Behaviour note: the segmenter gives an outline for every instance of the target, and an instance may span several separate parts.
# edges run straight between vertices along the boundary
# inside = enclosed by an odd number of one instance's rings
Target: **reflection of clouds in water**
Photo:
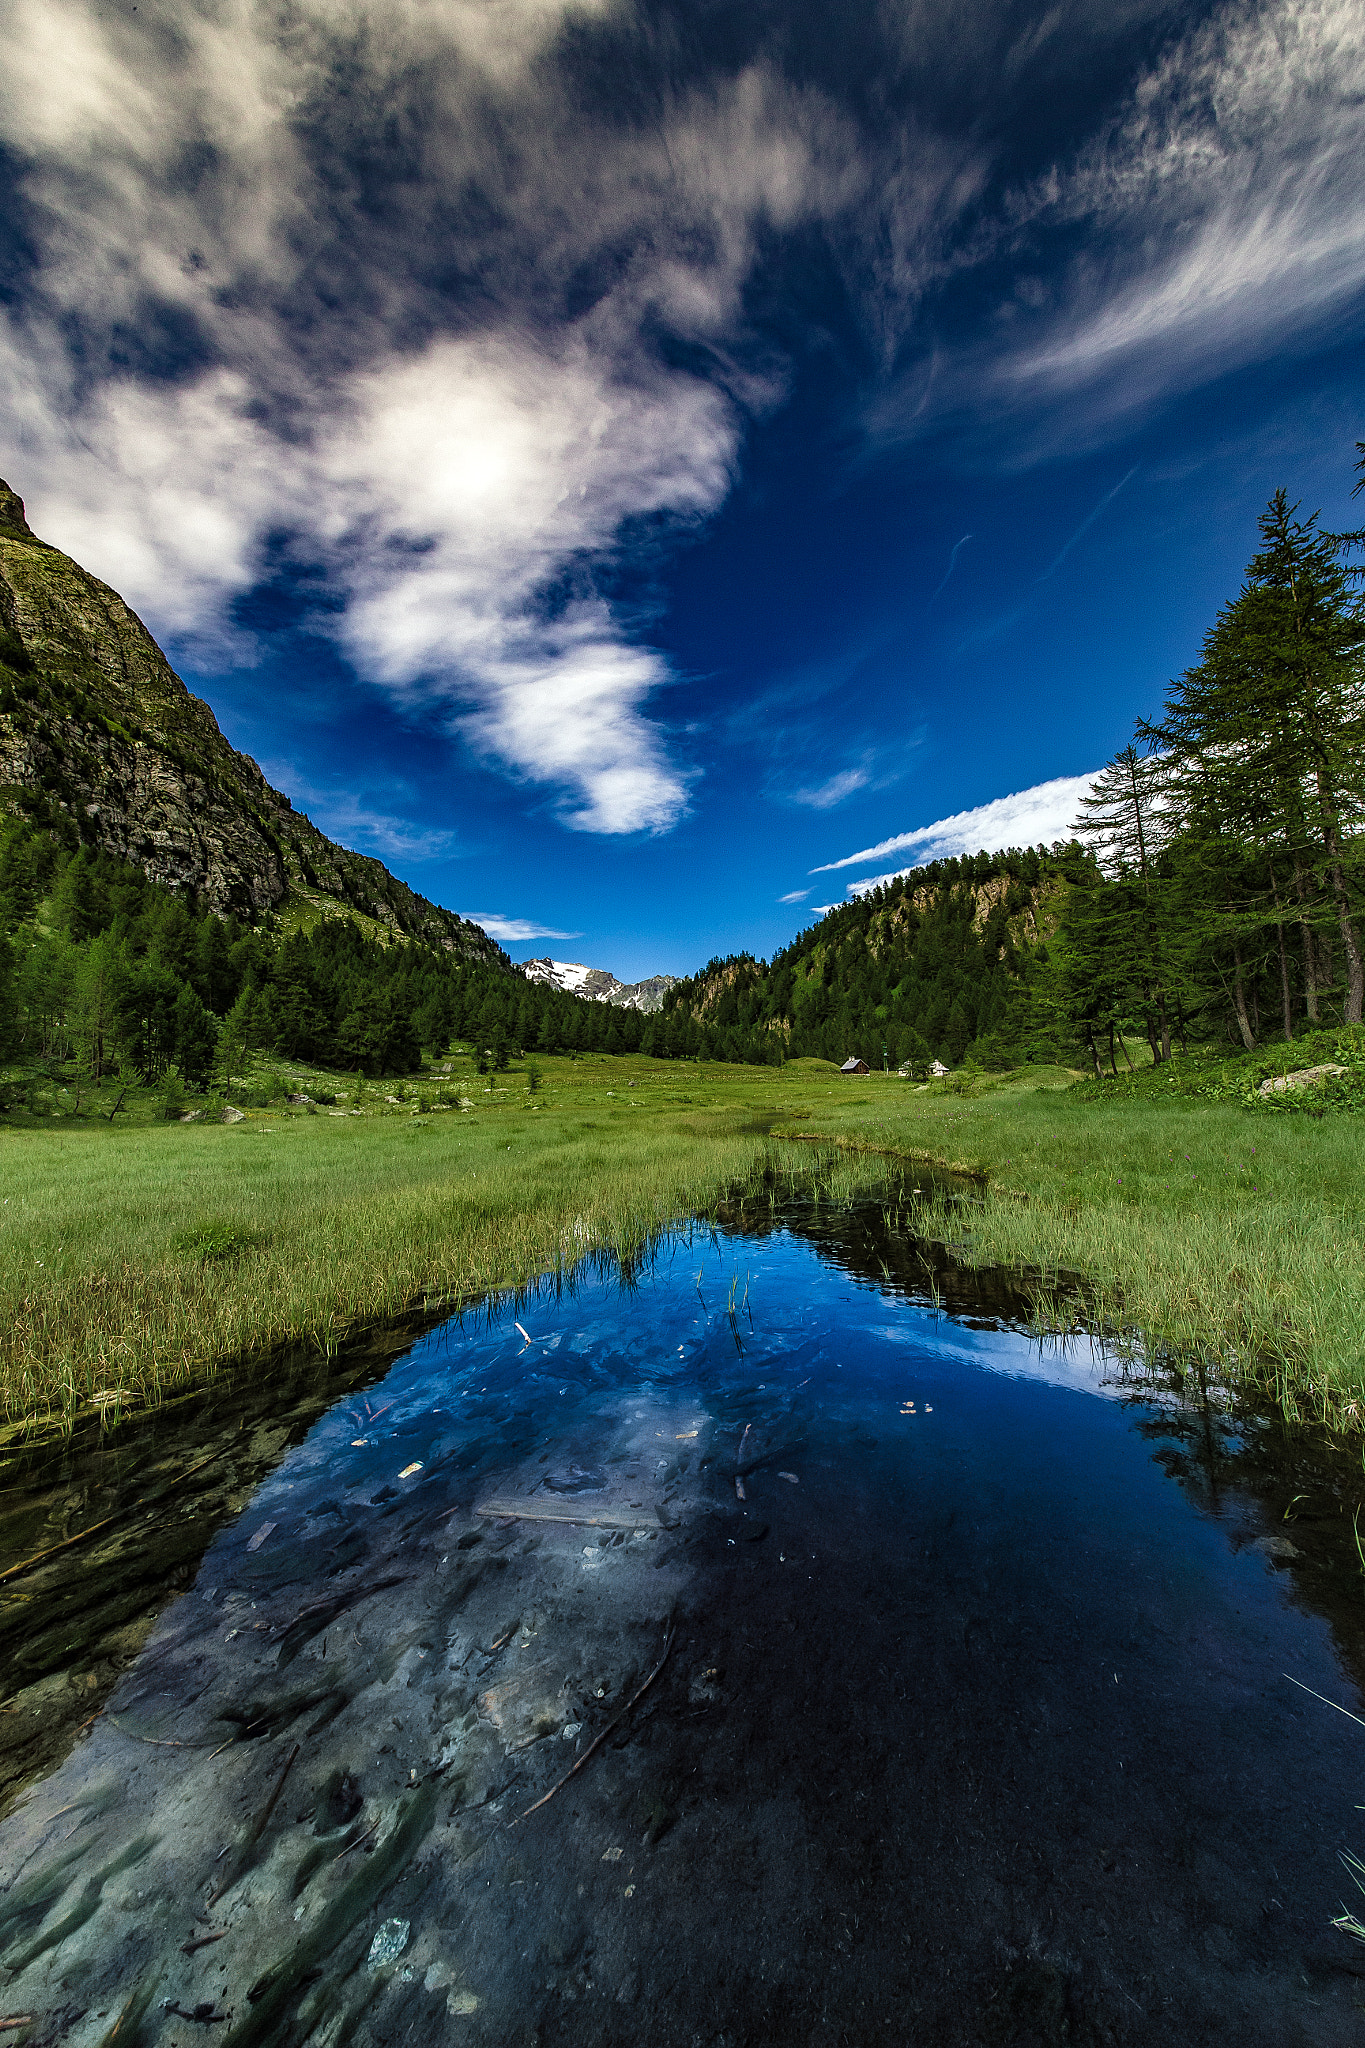
[[[65,2038],[95,2048],[133,1983],[186,1984],[181,1916],[149,1909],[128,1933],[113,1894],[75,1925],[70,1904],[131,1843],[142,1898],[183,1899],[226,1844],[208,1979],[248,2041],[340,2028],[358,2046],[438,2036],[448,2014],[483,2013],[488,2041],[521,2038],[530,1998],[563,2048],[597,2048],[608,2000],[628,2006],[631,2038],[706,2038],[721,2006],[746,2027],[783,1983],[791,2038],[815,2038],[828,2006],[877,2019],[844,2028],[852,2048],[872,2048],[885,2011],[914,1995],[930,2039],[958,2039],[962,2014],[999,1996],[999,1956],[979,1957],[963,1911],[963,1867],[941,1851],[956,1832],[973,1864],[1009,1866],[1012,1906],[1123,1982],[1162,1980],[1212,2045],[1279,2048],[1301,2003],[1302,1928],[1242,1881],[1250,1849],[1302,1896],[1340,1805],[1351,1750],[1293,1730],[1296,1828],[1284,1833],[1282,1716],[1244,1709],[1284,1667],[1325,1698],[1342,1684],[1326,1627],[1285,1601],[1262,1553],[1232,1556],[1223,1531],[1170,1481],[1114,1402],[1058,1399],[1059,1391],[1104,1394],[1103,1355],[1042,1350],[1020,1331],[968,1327],[857,1275],[860,1253],[791,1233],[731,1240],[701,1278],[719,1303],[741,1244],[756,1325],[737,1356],[723,1307],[696,1332],[695,1253],[625,1288],[596,1277],[554,1303],[558,1373],[519,1366],[509,1302],[474,1329],[433,1331],[363,1397],[341,1401],[252,1499],[88,1737],[0,1829],[0,1860],[54,1879],[49,1916],[6,1998],[34,2011],[53,1970],[80,1984],[86,2012]],[[1169,1846],[1190,1826],[1190,1772],[1218,1791],[1197,1813],[1207,1871],[1195,1897]],[[609,1527],[561,1519],[576,1501],[537,1489],[546,1473],[596,1480],[585,1513],[614,1495]],[[66,1814],[114,1781],[119,1801],[78,1836],[70,1868],[54,1867]],[[408,1924],[403,1971],[381,1981],[358,1967],[395,1915]],[[1211,1890],[1228,1939],[1210,2006],[1205,1948]],[[1019,1840],[1047,1840],[1048,1857],[1009,1865]],[[1103,1863],[1110,1912],[1095,1932],[1095,1871]],[[912,1892],[917,1946],[895,1979]],[[480,1522],[492,1487],[515,1513]],[[733,1497],[742,1430],[749,1501]],[[1180,1700],[1180,1753],[1161,1737]],[[906,1409],[906,1429],[886,1427],[889,1395]],[[679,1329],[695,1338],[686,1368],[675,1357]],[[838,1942],[856,1912],[866,1941]],[[288,1799],[268,1808],[288,1760]],[[1324,2048],[1355,2038],[1323,2027]]]
[[[1131,1391],[1108,1376],[1116,1370],[1117,1356],[1107,1347],[1086,1337],[1066,1341],[1038,1340],[1010,1330],[972,1331],[942,1315],[936,1324],[930,1312],[907,1308],[909,1317],[923,1316],[930,1327],[905,1327],[899,1323],[866,1325],[867,1333],[882,1343],[924,1351],[926,1367],[950,1360],[978,1370],[1111,1399],[1122,1398]]]

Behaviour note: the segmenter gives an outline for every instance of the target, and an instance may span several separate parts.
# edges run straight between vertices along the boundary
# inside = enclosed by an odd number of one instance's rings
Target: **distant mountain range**
[[[664,975],[651,976],[634,984],[624,984],[608,971],[580,964],[557,961],[547,958],[527,961],[521,970],[530,981],[551,985],[570,994],[650,1014],[657,1013],[661,1008],[667,991],[676,985],[678,977]]]
[[[420,939],[511,974],[512,963],[479,926],[418,895],[381,864],[332,842],[268,783],[254,760],[230,747],[208,706],[192,695],[141,622],[116,592],[31,532],[21,499],[0,480],[0,810],[133,864],[158,883],[192,894],[204,908],[254,921],[269,913],[308,927],[323,915],[347,915],[383,937]]]

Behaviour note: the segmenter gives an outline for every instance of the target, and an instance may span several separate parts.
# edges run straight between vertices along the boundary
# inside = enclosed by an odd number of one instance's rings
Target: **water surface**
[[[34,2013],[33,2040],[557,2043],[1299,2043],[1360,2039],[1361,1952],[1329,1925],[1348,1887],[1337,1852],[1360,1845],[1365,1732],[1312,1694],[1359,1711],[1360,1583],[1343,1569],[1343,1469],[1274,1448],[1272,1430],[1128,1386],[1101,1355],[1038,1349],[1005,1290],[958,1278],[935,1306],[913,1242],[886,1234],[878,1212],[807,1213],[669,1240],[652,1264],[432,1331],[378,1382],[323,1414],[222,1532],[85,1738],[0,1827],[5,2011]]]

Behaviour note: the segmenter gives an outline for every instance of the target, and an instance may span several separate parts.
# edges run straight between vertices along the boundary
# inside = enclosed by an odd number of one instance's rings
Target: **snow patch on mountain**
[[[545,958],[523,962],[522,971],[529,980],[552,985],[564,991],[587,999],[606,1002],[651,1014],[660,1010],[666,992],[679,978],[667,975],[656,975],[632,984],[623,984],[608,970]]]

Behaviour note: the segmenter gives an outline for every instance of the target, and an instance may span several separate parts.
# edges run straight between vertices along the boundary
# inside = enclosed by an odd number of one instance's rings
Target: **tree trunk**
[[[1281,986],[1283,1028],[1286,1041],[1292,1043],[1292,1012],[1283,919],[1280,915],[1281,906],[1272,862],[1270,869],[1271,890],[1277,913],[1276,924]]]
[[[1365,1003],[1365,973],[1357,934],[1349,913],[1348,898],[1340,865],[1334,861],[1330,871],[1340,930],[1347,958],[1347,990],[1344,1020],[1348,1025],[1362,1022],[1362,1008]]]
[[[1243,972],[1240,949],[1234,946],[1235,979],[1234,984],[1234,999],[1237,1022],[1245,1049],[1249,1051],[1256,1049],[1256,1041],[1248,1016],[1243,984]]]
[[[1102,1069],[1099,1054],[1095,1042],[1093,1031],[1088,1030],[1086,1041],[1091,1055],[1095,1073],[1095,1078],[1102,1080]]]
[[[1283,1028],[1286,1041],[1291,1043],[1293,1038],[1291,998],[1283,925],[1277,925],[1277,932],[1281,986]]]
[[[1112,1018],[1108,1025],[1109,1055],[1113,1077],[1117,1079],[1117,1068],[1115,1052],[1115,1029]]]
[[[1302,868],[1296,854],[1294,865],[1295,888],[1300,908],[1299,922],[1301,933],[1304,961],[1305,1004],[1308,1020],[1316,1024],[1318,1020],[1318,977],[1315,946],[1311,926],[1303,909],[1305,894]]]
[[[1365,1001],[1365,967],[1362,963],[1359,941],[1350,912],[1346,888],[1340,865],[1340,841],[1337,823],[1339,808],[1335,794],[1320,764],[1317,777],[1320,803],[1322,808],[1324,849],[1329,863],[1329,872],[1347,964],[1347,986],[1344,1022],[1355,1025],[1362,1021],[1362,1006]]]

